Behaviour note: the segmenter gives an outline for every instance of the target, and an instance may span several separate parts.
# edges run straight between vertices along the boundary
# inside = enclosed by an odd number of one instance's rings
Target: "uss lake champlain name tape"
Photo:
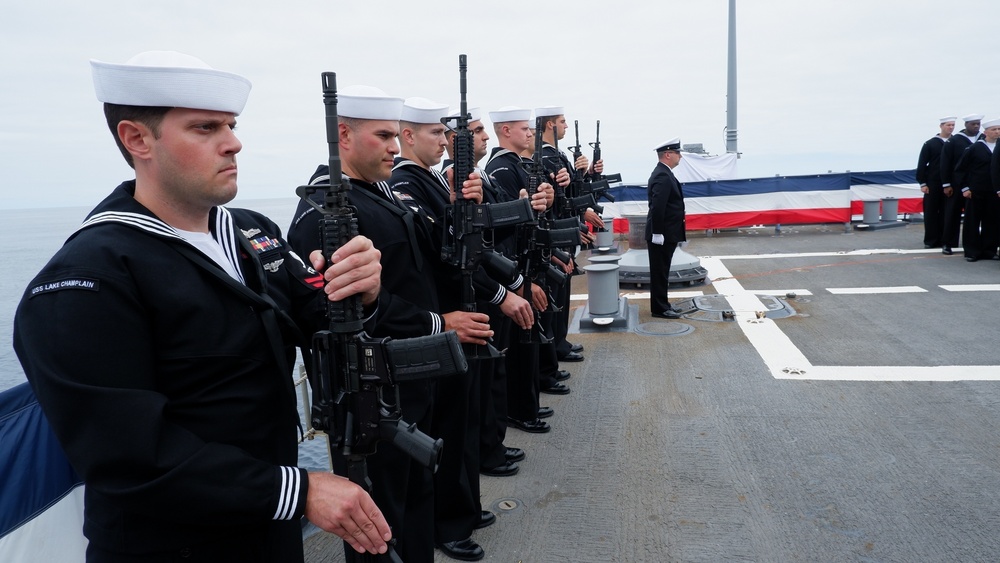
[[[94,279],[80,278],[69,278],[67,279],[42,283],[32,288],[30,293],[31,297],[56,291],[71,289],[77,289],[95,291],[99,291],[99,281]]]

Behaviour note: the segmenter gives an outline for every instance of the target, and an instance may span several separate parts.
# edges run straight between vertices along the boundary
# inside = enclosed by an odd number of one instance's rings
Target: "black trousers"
[[[938,184],[934,185],[927,183],[928,193],[924,194],[923,201],[924,229],[924,244],[931,247],[943,246],[943,241],[945,210],[946,198],[943,193],[943,188]]]
[[[507,422],[507,390],[506,359],[505,355],[489,362],[490,366],[483,366],[480,378],[480,391],[481,407],[480,414],[479,463],[481,468],[492,468],[501,465],[506,461],[505,454],[506,448],[503,443],[506,434]],[[491,328],[494,332],[493,345],[502,352],[509,348],[512,321],[501,312],[499,307],[491,306],[488,310]]]
[[[432,561],[434,554],[434,485],[430,469],[424,467],[391,443],[380,442],[375,453],[366,458],[366,472],[372,485],[371,496],[391,527],[396,543],[395,551],[405,561]],[[436,388],[435,381],[415,381],[399,384],[401,418],[409,423],[416,423],[420,430],[435,437],[433,423]],[[348,477],[347,460],[336,451],[332,456],[336,474]],[[350,562],[354,550],[345,543],[344,548]]]
[[[1000,242],[1000,196],[991,190],[987,192],[974,193],[971,198],[966,200],[966,207],[962,238],[965,256],[980,259],[988,259],[997,253]]]
[[[481,517],[481,506],[479,477],[480,361],[469,359],[469,371],[464,375],[456,375],[439,380],[431,436],[444,441],[440,465],[433,477],[434,489],[434,541],[442,543],[468,539]]]
[[[539,345],[537,341],[537,330],[535,335],[516,327],[512,329],[511,344],[506,354],[507,382],[507,400],[508,416],[516,420],[529,421],[536,419],[539,405],[538,400],[538,371]]]
[[[962,217],[965,207],[965,199],[959,191],[955,191],[951,196],[945,196],[944,200],[942,245],[950,247],[958,247],[962,221]]]
[[[648,253],[650,268],[650,285],[651,297],[650,308],[652,314],[661,314],[671,308],[668,298],[669,271],[672,258],[678,242],[667,241],[662,245],[648,243]]]

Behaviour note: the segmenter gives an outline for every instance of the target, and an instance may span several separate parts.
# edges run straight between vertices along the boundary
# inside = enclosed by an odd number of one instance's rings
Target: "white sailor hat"
[[[90,61],[96,96],[100,102],[122,105],[149,107],[175,107],[228,112],[238,115],[243,111],[251,88],[251,82],[242,76],[214,69],[203,61],[192,56],[172,51],[148,51],[136,55],[123,64],[110,63],[94,60]]]
[[[944,117],[940,118],[939,123],[942,124],[956,121],[957,117],[953,116],[948,116],[950,117]]]
[[[446,104],[441,104],[425,98],[419,97],[410,97],[405,100],[401,113],[400,120],[412,123],[423,124],[441,124],[443,118],[447,117],[448,107]]]
[[[996,127],[1000,126],[1000,118],[996,118],[986,121],[982,122],[981,126],[983,130],[988,129],[992,127]]]
[[[679,137],[674,138],[669,140],[658,145],[654,150],[658,153],[666,151],[680,151],[681,145],[681,141]]]
[[[966,123],[976,121],[981,121],[985,115],[981,114],[970,114],[963,117],[962,120]]]
[[[543,107],[534,109],[536,117],[550,117],[555,116],[564,115],[564,108],[560,106],[547,106]]]
[[[459,116],[460,110],[455,110],[448,115],[445,124],[448,130],[454,130],[457,125],[457,120]],[[468,114],[470,115],[469,120],[470,124],[472,122],[481,120],[481,113],[480,108],[476,107],[477,108],[471,108],[467,110]]]
[[[401,115],[404,99],[390,96],[378,88],[368,86],[356,85],[342,89],[338,94],[338,115],[357,119],[398,121]]]
[[[505,106],[495,111],[489,112],[489,118],[492,123],[500,123],[522,121],[530,121],[532,118],[530,109],[526,109],[515,106]]]

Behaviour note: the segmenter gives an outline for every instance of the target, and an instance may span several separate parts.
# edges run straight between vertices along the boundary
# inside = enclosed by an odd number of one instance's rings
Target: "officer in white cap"
[[[924,248],[941,248],[944,229],[944,209],[946,200],[941,182],[940,163],[941,153],[946,141],[951,137],[955,127],[956,117],[948,116],[939,119],[939,133],[925,142],[921,149],[916,170],[916,178],[924,195],[923,200],[924,228]]]
[[[983,259],[1000,259],[998,252],[1000,245],[1000,195],[995,185],[991,165],[994,159],[996,143],[1000,136],[1000,118],[982,122],[983,137],[965,149],[956,166],[953,177],[966,202],[962,233],[962,243],[966,261],[973,262]]]
[[[673,254],[679,243],[686,240],[685,214],[682,186],[671,171],[681,160],[681,143],[678,137],[655,146],[658,163],[650,177],[647,188],[648,209],[646,227],[646,239],[649,257],[650,270],[651,314],[655,317],[675,319],[681,316],[680,312],[673,308],[668,299],[669,270]]]
[[[981,138],[980,128],[983,114],[970,114],[963,117],[964,127],[961,131],[951,136],[942,148],[939,166],[942,184],[942,191],[946,199],[944,211],[942,243],[942,253],[946,255],[953,255],[952,248],[959,245],[959,234],[966,203],[965,198],[961,196],[960,186],[953,185],[955,168],[965,149]]]
[[[220,560],[302,561],[301,517],[343,538],[359,551],[385,552],[391,530],[363,488],[326,472],[308,472],[297,467],[297,418],[288,353],[294,345],[278,318],[294,319],[302,333],[317,330],[315,315],[298,315],[323,303],[322,279],[289,248],[270,219],[249,210],[222,207],[237,194],[236,155],[243,147],[234,134],[235,118],[244,109],[251,86],[246,78],[212,68],[200,60],[174,51],[143,52],[122,65],[92,60],[93,81],[116,143],[136,173],[101,202],[32,283],[16,314],[14,345],[25,371],[66,454],[86,484],[84,533],[88,539],[87,561]],[[369,240],[358,236],[343,247],[337,264],[325,269],[326,291],[333,300],[357,293],[372,314],[380,288],[378,254]],[[326,267],[319,251],[310,256],[314,268]]]
[[[463,343],[484,345],[492,335],[486,315],[455,310],[442,303],[439,281],[450,279],[450,273],[443,270],[440,249],[442,237],[438,222],[419,206],[402,202],[386,183],[393,174],[394,160],[400,149],[396,142],[404,112],[405,101],[369,86],[351,86],[338,92],[339,148],[345,182],[350,182],[349,201],[355,208],[359,233],[370,238],[381,253],[383,295],[372,336],[400,338],[430,335],[454,329]],[[432,473],[398,448],[386,446],[368,458],[368,470],[374,497],[397,535],[397,552],[404,561],[433,561],[436,531],[435,487]],[[439,437],[432,423],[438,409],[435,390],[438,383],[411,382],[398,385],[402,418],[432,436]],[[300,202],[287,238],[294,248],[314,246],[318,239],[318,212],[304,202]],[[416,121],[430,121],[442,111],[428,107],[430,103],[422,101],[406,115]],[[463,196],[475,200],[481,197],[481,181],[475,179],[464,182]],[[329,183],[329,168],[324,163],[313,173],[310,184]],[[463,522],[467,539],[482,515],[477,510]],[[472,542],[455,547],[483,557],[482,549]],[[443,463],[441,469],[454,473],[460,469]],[[433,149],[421,158],[434,159]]]

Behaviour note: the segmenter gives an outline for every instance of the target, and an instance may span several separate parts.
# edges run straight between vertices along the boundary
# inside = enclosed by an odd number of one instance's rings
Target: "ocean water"
[[[82,222],[90,211],[90,207],[55,208],[0,210],[0,240],[4,241],[0,263],[5,264],[5,273],[0,279],[0,392],[27,381],[12,346],[14,313],[25,289],[31,280]],[[250,208],[263,213],[276,222],[284,231],[288,228],[298,200],[294,197],[262,200],[236,200],[229,206]],[[315,439],[304,443],[300,451],[300,465],[309,468],[327,468],[327,457],[325,439]]]

